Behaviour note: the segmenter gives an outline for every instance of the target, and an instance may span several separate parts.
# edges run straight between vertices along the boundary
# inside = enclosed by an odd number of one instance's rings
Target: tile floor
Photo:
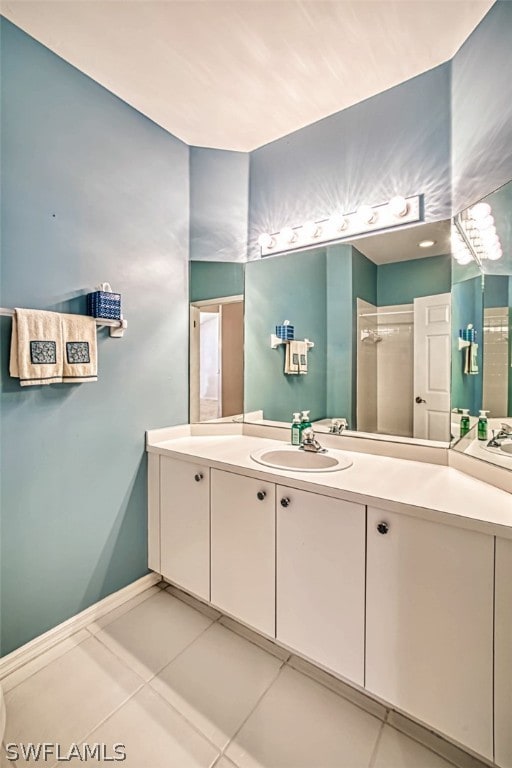
[[[130,768],[356,768],[475,768],[482,764],[440,740],[431,743],[444,757],[418,742],[417,726],[414,740],[387,723],[388,710],[355,691],[207,607],[201,606],[172,589],[154,586],[61,643],[3,680],[7,708],[7,725],[4,744],[61,744],[61,759],[73,744],[104,745],[110,761],[87,759],[87,766],[115,764],[114,744],[122,744],[127,757],[121,764]],[[77,756],[66,763],[54,756],[36,763],[41,766],[81,765]],[[34,759],[9,761],[2,748],[0,767],[34,765]]]

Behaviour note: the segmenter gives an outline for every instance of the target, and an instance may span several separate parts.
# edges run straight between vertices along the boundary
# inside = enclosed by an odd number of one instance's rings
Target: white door
[[[451,295],[447,293],[414,299],[414,376],[413,431],[414,437],[432,440],[448,441],[450,437],[451,327]]]
[[[366,515],[364,506],[308,492],[277,486],[277,639],[297,651],[359,685],[364,686],[365,544]]]
[[[210,542],[209,481],[210,471],[208,467],[178,460],[165,456],[160,456],[160,516],[161,572],[164,577],[188,591],[206,600],[210,600]]]
[[[190,304],[189,329],[189,419],[190,423],[194,423],[199,422],[200,418],[200,311],[198,307]]]
[[[211,602],[219,608],[269,636],[275,637],[275,484],[213,469],[211,473]]]
[[[504,768],[512,768],[512,731],[511,727],[512,715],[512,565],[512,540],[496,538],[496,576],[495,611],[496,621],[495,656],[495,762]]]
[[[492,536],[368,507],[367,550],[366,689],[492,761],[493,755],[493,604],[494,540]]]

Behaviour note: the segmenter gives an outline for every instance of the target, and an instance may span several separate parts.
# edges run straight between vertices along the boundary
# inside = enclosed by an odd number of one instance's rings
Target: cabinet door
[[[194,594],[206,600],[210,600],[209,551],[210,519],[209,506],[209,486],[210,468],[164,456],[161,456],[160,473],[160,498],[161,572],[164,577]]]
[[[277,639],[312,659],[362,686],[364,682],[364,613],[365,591],[365,537],[366,519],[364,506],[311,493],[277,486]]]
[[[275,637],[275,488],[273,484],[222,471],[212,470],[211,485],[211,601],[219,608],[269,636]]]
[[[495,651],[495,762],[504,768],[512,768],[512,605],[512,540],[496,539],[496,583],[495,604],[496,618]]]
[[[370,691],[427,724],[490,759],[493,755],[492,712],[493,696],[493,585],[494,542],[491,536],[368,507],[367,562],[366,687]]]

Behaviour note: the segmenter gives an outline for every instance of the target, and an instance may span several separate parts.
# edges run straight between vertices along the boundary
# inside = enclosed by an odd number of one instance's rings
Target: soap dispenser
[[[487,440],[488,436],[488,427],[487,414],[490,412],[486,410],[479,410],[479,417],[477,430],[478,434],[478,440]]]
[[[301,422],[301,434],[305,429],[313,427],[312,426],[309,414],[310,414],[310,410],[304,410],[302,411]]]
[[[297,413],[293,413],[293,420],[291,426],[291,444],[295,446],[300,446],[301,442],[301,436],[302,430],[301,417],[300,412],[295,412]]]
[[[460,437],[464,437],[468,433],[470,429],[469,409],[462,409],[462,414],[460,421]]]

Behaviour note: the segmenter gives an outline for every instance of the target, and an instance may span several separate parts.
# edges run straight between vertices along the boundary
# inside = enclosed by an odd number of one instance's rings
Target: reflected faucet
[[[343,431],[348,428],[348,424],[347,419],[343,418],[334,418],[331,420],[331,424],[329,428],[329,432],[333,434],[342,434]]]
[[[302,443],[300,447],[303,451],[318,452],[326,452],[326,449],[321,446],[317,440],[313,429],[309,427],[303,430],[302,437]]]

